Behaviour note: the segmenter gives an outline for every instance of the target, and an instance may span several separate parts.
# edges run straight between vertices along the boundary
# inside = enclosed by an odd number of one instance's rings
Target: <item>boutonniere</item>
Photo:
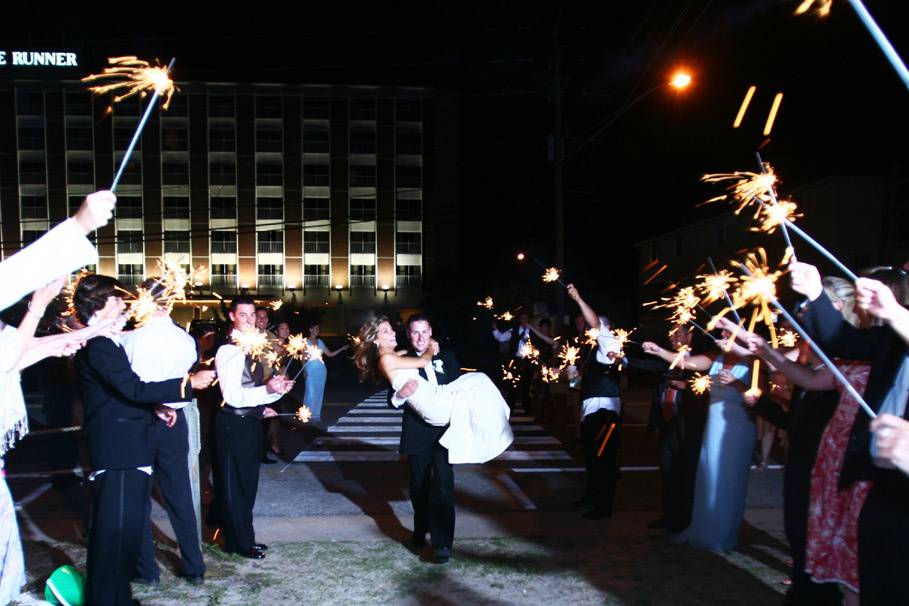
[[[434,370],[437,374],[444,374],[443,361],[439,359],[435,360],[433,360],[432,363]]]

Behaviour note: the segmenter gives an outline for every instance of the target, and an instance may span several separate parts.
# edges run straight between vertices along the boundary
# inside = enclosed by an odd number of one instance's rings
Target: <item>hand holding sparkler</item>
[[[804,295],[810,302],[815,300],[823,293],[823,286],[820,274],[815,266],[802,262],[793,261],[789,265],[789,270],[792,289],[798,293]]]
[[[193,389],[194,390],[203,390],[209,387],[214,381],[217,376],[215,370],[200,370],[189,375],[189,382]]]
[[[295,382],[282,375],[276,374],[271,377],[265,384],[267,392],[271,394],[285,394],[291,390]]]
[[[86,235],[104,226],[110,221],[116,201],[116,196],[110,191],[103,190],[88,195],[72,218],[80,227]]]
[[[858,307],[879,318],[889,323],[905,318],[909,311],[897,302],[892,290],[880,281],[867,278],[859,278],[855,284],[855,300]]]

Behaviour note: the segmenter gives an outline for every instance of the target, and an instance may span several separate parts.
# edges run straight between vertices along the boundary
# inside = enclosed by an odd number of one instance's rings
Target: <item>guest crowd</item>
[[[657,434],[663,514],[650,525],[695,548],[728,551],[737,547],[752,466],[764,466],[778,430],[785,434],[784,519],[794,564],[786,604],[908,604],[909,588],[900,575],[909,557],[909,323],[909,282],[903,269],[883,268],[869,271],[855,283],[820,275],[811,264],[790,263],[791,287],[806,299],[798,315],[811,337],[835,359],[836,373],[822,363],[803,339],[792,347],[774,348],[767,338],[725,318],[715,320],[721,334],[698,334],[683,325],[672,331],[666,344],[648,340],[632,345],[569,284],[566,291],[580,312],[567,334],[553,337],[548,321],[534,322],[523,312],[513,326],[499,321],[491,330],[508,380],[503,383],[513,411],[527,410],[559,381],[579,393],[579,432],[586,473],[585,491],[574,502],[588,519],[610,518],[619,484],[624,411],[622,374],[629,369],[654,373],[657,380],[648,424]],[[152,481],[156,481],[179,544],[183,578],[202,584],[205,574],[190,470],[199,453],[190,449],[190,418],[199,413],[195,403],[209,399],[214,449],[210,467],[216,496],[209,509],[208,524],[219,529],[225,551],[253,559],[264,559],[267,546],[256,541],[252,515],[261,465],[277,447],[276,415],[299,375],[303,377],[296,401],[308,404],[314,422],[320,421],[327,373],[322,359],[343,353],[325,346],[317,319],[309,322],[305,341],[313,354],[303,363],[287,358],[291,328],[286,321],[271,326],[268,310],[239,295],[226,306],[227,333],[204,331],[195,340],[173,322],[165,302],[139,328],[124,330],[127,286],[106,275],[87,275],[78,280],[71,296],[71,313],[50,336],[35,337],[39,323],[71,272],[98,260],[87,235],[108,222],[116,199],[107,191],[88,196],[74,216],[0,265],[0,305],[4,310],[32,292],[19,326],[4,325],[0,332],[1,456],[29,431],[19,372],[45,358],[71,356],[85,411],[84,428],[90,456],[93,505],[88,541],[86,604],[132,604],[130,582],[159,583],[149,516]],[[454,473],[438,438],[445,430],[406,415],[401,450],[410,460],[415,545],[429,533],[439,562],[450,559],[454,530]],[[0,605],[16,598],[25,583],[25,570],[13,503],[5,481],[0,481]],[[432,329],[427,316],[416,315],[406,324],[411,355],[430,359],[420,375],[432,385],[456,379],[459,366],[449,351],[430,361]],[[275,366],[253,358],[236,343],[249,331],[265,332],[284,361]],[[843,375],[876,415],[869,415],[836,375]],[[403,388],[388,399],[399,406],[407,400]],[[154,295],[160,285],[153,280],[142,286]],[[585,345],[568,354],[571,343]]]

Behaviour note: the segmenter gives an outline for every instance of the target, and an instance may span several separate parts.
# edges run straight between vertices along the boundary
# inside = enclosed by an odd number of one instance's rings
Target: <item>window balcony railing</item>
[[[330,280],[328,275],[304,275],[304,284],[306,287],[317,288],[326,288],[330,287]]]

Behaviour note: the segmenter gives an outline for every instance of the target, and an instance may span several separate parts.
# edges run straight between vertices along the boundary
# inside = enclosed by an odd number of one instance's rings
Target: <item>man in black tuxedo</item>
[[[150,441],[154,406],[162,402],[179,402],[192,400],[194,389],[204,389],[214,380],[214,372],[202,371],[188,377],[156,382],[142,382],[132,369],[124,349],[110,337],[95,337],[75,357],[75,367],[86,415],[85,425],[92,469],[90,477],[95,486],[87,559],[86,604],[133,604],[129,582],[135,573],[143,527],[148,519],[153,455]],[[123,312],[125,306],[120,295],[123,289],[117,280],[107,276],[91,275],[81,279],[72,297],[77,317],[83,324],[113,318]]]
[[[404,406],[399,453],[407,455],[410,469],[410,481],[409,488],[414,515],[413,543],[417,548],[425,545],[425,535],[428,530],[436,553],[438,563],[446,563],[451,556],[455,522],[453,466],[448,462],[448,450],[439,444],[439,440],[449,426],[438,427],[428,424],[409,406]],[[419,370],[420,376],[433,384],[448,384],[460,376],[459,362],[451,351],[440,351],[432,360],[431,367]],[[415,314],[408,319],[407,330],[410,346],[407,356],[419,357],[429,348],[432,337],[432,328],[428,317],[422,314]],[[389,404],[399,406],[416,391],[416,380],[410,380],[396,393],[389,391]]]
[[[860,410],[856,416],[840,477],[840,485],[846,485],[858,480],[872,480],[874,484],[861,511],[858,530],[859,572],[862,604],[909,604],[909,586],[902,577],[909,552],[909,477],[897,470],[877,467],[872,460],[872,451],[876,450],[869,427],[870,417]],[[871,360],[871,369],[863,398],[876,413],[888,413],[905,419],[909,413],[907,398],[909,394],[909,346],[895,330],[892,320],[884,317],[885,325],[866,329],[858,329],[846,322],[824,292],[817,269],[809,264],[794,262],[789,265],[793,289],[809,299],[804,315],[805,327],[829,354],[848,359]],[[896,290],[906,291],[906,274],[900,270],[893,270],[902,274],[892,280]],[[870,285],[880,289],[880,283],[862,278],[856,285],[858,299],[862,289]]]
[[[534,367],[529,354],[530,347],[539,351],[545,345],[552,345],[553,341],[534,328],[530,321],[530,315],[526,312],[520,312],[518,319],[518,325],[513,328],[510,344],[510,352],[513,360],[512,367],[512,374],[518,379],[509,395],[509,405],[513,411],[520,405],[525,411],[529,405],[530,389],[534,373]]]

